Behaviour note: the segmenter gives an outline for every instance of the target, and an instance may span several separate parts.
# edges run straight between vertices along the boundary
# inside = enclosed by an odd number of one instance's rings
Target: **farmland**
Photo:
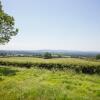
[[[0,60],[0,100],[99,100],[100,98],[100,62],[95,60],[95,61],[83,59],[75,58],[59,58],[45,59],[41,58],[25,57],[1,57]]]
[[[0,100],[100,100],[100,41],[100,0],[0,0]]]
[[[46,69],[32,68],[28,69],[24,68],[10,67],[1,66],[0,69],[0,100],[99,100],[100,98],[100,76],[95,74],[95,75],[78,74],[70,70],[62,71],[56,71],[52,70],[52,71]]]
[[[0,58],[0,63],[1,65],[12,66],[26,67],[28,68],[36,66],[42,68],[51,69],[55,68],[54,69],[58,68],[56,69],[69,69],[73,70],[77,72],[81,72],[91,74],[95,73],[100,74],[100,62],[98,61],[94,61],[82,59],[74,58],[61,58],[45,59],[41,58],[27,57],[7,57],[3,58]]]

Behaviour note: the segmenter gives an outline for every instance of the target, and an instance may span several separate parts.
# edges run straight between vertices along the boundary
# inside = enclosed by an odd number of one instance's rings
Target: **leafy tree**
[[[100,59],[100,54],[98,54],[97,56],[96,54],[96,59]]]
[[[5,57],[3,56],[7,56],[7,53],[0,53],[0,56]]]
[[[58,54],[58,58],[61,58],[63,56],[60,54]]]
[[[47,52],[44,54],[44,58],[47,59],[51,59],[52,58],[52,54]]]
[[[14,24],[14,19],[11,15],[10,17],[7,13],[6,14],[2,8],[2,5],[0,0],[0,44],[4,44],[10,41],[11,37],[16,35],[18,33],[18,29],[17,29],[14,27],[15,23]]]

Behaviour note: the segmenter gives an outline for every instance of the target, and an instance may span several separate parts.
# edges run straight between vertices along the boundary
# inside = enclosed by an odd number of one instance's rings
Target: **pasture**
[[[0,59],[0,100],[100,100],[100,62],[95,60],[95,61],[88,60],[84,59],[70,58],[61,58],[45,59],[41,58],[25,57],[5,57],[1,58]]]
[[[33,67],[29,69],[25,68],[11,67],[12,66],[7,67],[5,66],[1,66],[0,69],[0,100],[100,100],[100,76],[95,74],[93,75],[80,74],[73,72],[75,71],[67,70],[63,71],[57,70],[58,71],[43,69],[37,68],[33,68]]]
[[[36,66],[40,68],[53,69],[58,69],[62,70],[69,69],[73,70],[79,73],[80,73],[94,74],[95,73],[100,74],[100,61],[93,61],[84,59],[72,58],[61,58],[45,59],[41,58],[27,57],[6,57],[4,58],[0,58],[0,65],[10,66],[25,67],[29,68],[32,67]]]

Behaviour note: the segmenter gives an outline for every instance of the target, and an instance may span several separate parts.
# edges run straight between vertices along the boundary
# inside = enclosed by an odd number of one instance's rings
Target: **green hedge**
[[[70,69],[75,71],[79,73],[80,73],[94,74],[95,73],[100,74],[100,65],[88,64],[81,64],[83,63],[77,64],[73,64],[75,63],[69,64],[70,63],[66,64],[68,63],[62,64],[64,63],[60,64],[62,63],[49,63],[41,62],[41,63],[39,62],[35,63],[29,62],[16,62],[4,61],[0,61],[0,65],[9,66],[13,66],[24,67],[28,68],[36,66],[41,68],[52,69],[60,69],[61,70],[66,69]]]

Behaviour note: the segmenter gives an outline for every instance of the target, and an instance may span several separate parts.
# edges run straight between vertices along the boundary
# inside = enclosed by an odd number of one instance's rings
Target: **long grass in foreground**
[[[78,74],[77,73],[70,70],[63,71],[57,70],[59,71],[51,70],[50,72],[50,70],[35,68],[29,68],[31,69],[12,67],[8,67],[2,66],[4,67],[0,67],[0,100],[100,100],[100,76],[95,74],[94,75]]]

